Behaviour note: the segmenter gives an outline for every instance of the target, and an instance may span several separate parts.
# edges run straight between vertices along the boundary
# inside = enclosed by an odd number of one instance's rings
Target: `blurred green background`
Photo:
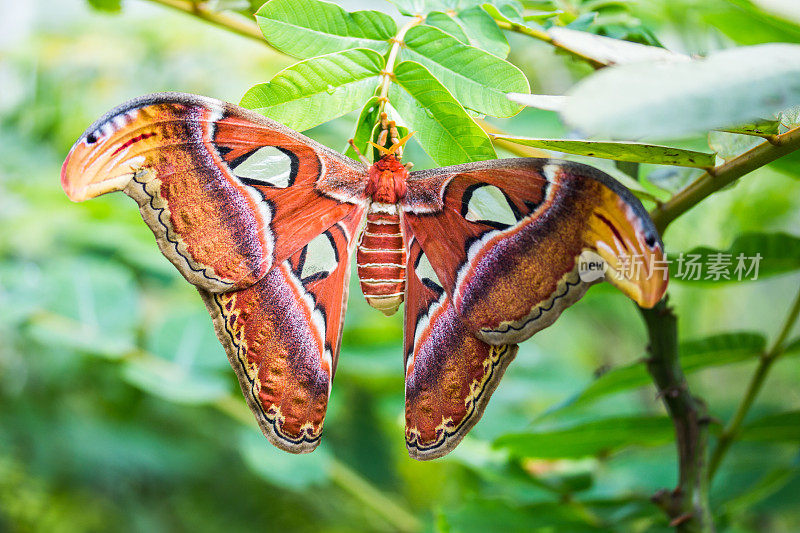
[[[342,349],[321,446],[312,455],[292,456],[273,448],[255,427],[199,296],[161,256],[134,203],[122,194],[105,196],[83,205],[71,204],[61,190],[58,170],[72,143],[95,118],[128,98],[162,90],[193,92],[236,102],[250,86],[268,79],[293,61],[265,46],[145,1],[124,2],[122,14],[99,13],[82,0],[0,1],[0,531],[211,531],[228,530],[353,531],[485,531],[490,530],[619,531],[668,529],[661,511],[648,501],[656,490],[676,485],[675,445],[664,438],[647,446],[625,445],[586,457],[558,457],[558,445],[546,458],[510,459],[491,443],[502,434],[548,430],[583,421],[663,412],[652,385],[607,396],[578,408],[544,414],[582,390],[603,369],[631,363],[645,356],[645,332],[635,305],[609,286],[596,286],[553,326],[524,343],[478,425],[454,452],[442,460],[422,464],[407,458],[403,436],[402,314],[389,318],[367,307],[355,283],[351,292]],[[681,52],[699,53],[735,45],[777,41],[800,42],[800,24],[764,11],[744,0],[619,2],[588,30],[660,42]],[[797,531],[800,527],[800,462],[796,437],[735,444],[712,487],[712,503],[723,531]],[[695,209],[671,226],[664,240],[670,254],[703,245],[725,249],[741,232],[800,232],[800,169],[786,165],[763,168]],[[678,315],[682,341],[735,331],[774,338],[800,282],[797,272],[751,281],[715,285],[671,283],[670,299]],[[560,94],[592,70],[541,44],[513,35],[511,60],[525,70],[536,93]],[[707,401],[712,416],[727,421],[741,396],[757,359],[753,357],[737,363],[690,374],[693,391]],[[800,362],[788,353],[776,366],[750,418],[800,409]],[[553,113],[530,110],[496,125],[514,133],[549,137],[568,134]],[[355,121],[351,115],[307,132],[331,148],[342,149]],[[346,9],[379,9],[398,15],[389,2],[344,2]],[[405,156],[423,169],[430,162],[418,147]],[[683,142],[703,148],[704,138]]]

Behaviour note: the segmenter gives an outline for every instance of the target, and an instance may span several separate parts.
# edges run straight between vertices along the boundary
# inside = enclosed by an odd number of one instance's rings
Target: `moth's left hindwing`
[[[299,453],[311,452],[319,443],[333,376],[336,366],[348,291],[351,254],[354,246],[354,234],[361,221],[361,212],[349,216],[318,236],[290,258],[271,270],[253,285],[243,290],[219,294],[200,291],[213,320],[219,338],[239,379],[243,393],[263,432],[272,443],[287,451]]]

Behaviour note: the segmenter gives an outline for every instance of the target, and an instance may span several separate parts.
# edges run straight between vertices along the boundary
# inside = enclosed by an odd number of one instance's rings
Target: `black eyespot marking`
[[[645,243],[646,243],[648,247],[653,248],[655,247],[657,240],[656,242],[656,237],[654,234],[650,233],[646,235],[645,239]]]
[[[95,143],[98,141],[97,132],[98,131],[93,131],[86,136],[85,139],[86,144],[90,145]]]

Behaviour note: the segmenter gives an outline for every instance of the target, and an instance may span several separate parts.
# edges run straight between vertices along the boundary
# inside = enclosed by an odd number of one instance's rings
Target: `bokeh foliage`
[[[441,462],[417,463],[407,458],[402,441],[402,326],[399,316],[388,319],[367,307],[357,289],[352,291],[323,443],[312,455],[292,456],[272,448],[256,430],[199,297],[158,252],[132,201],[118,194],[71,206],[58,185],[59,166],[73,140],[101,113],[127,98],[160,90],[195,92],[233,101],[294,62],[264,46],[142,1],[116,2],[70,0],[45,7],[23,2],[2,14],[14,22],[0,40],[0,462],[0,529],[27,531],[182,530],[215,531],[224,529],[485,531],[546,529],[563,531],[666,530],[668,521],[649,498],[656,490],[676,485],[675,454],[671,428],[643,366],[645,332],[634,306],[609,286],[597,286],[552,327],[524,343],[481,421],[459,448]],[[707,401],[712,417],[726,421],[737,406],[758,359],[774,337],[799,285],[800,167],[782,160],[760,169],[674,222],[666,240],[668,252],[747,249],[766,256],[760,281],[672,284],[669,295],[680,319],[681,357],[693,390]],[[773,370],[766,387],[714,481],[710,494],[719,529],[735,531],[794,531],[800,526],[796,495],[800,489],[799,342],[794,342]],[[694,53],[772,42],[800,42],[800,22],[765,11],[749,0],[608,2],[595,0],[568,2],[523,1],[530,26],[559,26]],[[453,17],[436,15],[417,37],[420,47],[438,31],[474,43],[520,67],[537,93],[562,94],[593,69],[546,44],[515,34],[492,33],[477,3],[462,2]],[[555,113],[527,108],[515,118],[492,121],[499,128],[520,136],[566,137],[570,132]],[[694,170],[641,165],[644,190],[659,197],[695,176]],[[339,118],[306,132],[330,147],[341,148],[354,129],[363,98]],[[740,138],[714,134],[711,148],[741,153]],[[210,7],[254,13],[261,2],[218,1]],[[412,145],[405,156],[420,168],[434,164],[420,147]],[[709,151],[708,139],[698,135],[673,142],[688,149]],[[346,10],[382,9],[396,17],[393,6],[346,2]],[[576,156],[620,176],[613,162]],[[368,53],[352,53],[371,76]],[[507,17],[517,17],[505,2],[497,2]],[[396,4],[413,13],[414,0]],[[491,94],[475,106],[494,104]],[[318,95],[329,97],[327,80]]]

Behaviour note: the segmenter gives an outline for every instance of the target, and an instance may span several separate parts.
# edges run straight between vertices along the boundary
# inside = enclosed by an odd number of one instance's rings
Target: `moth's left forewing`
[[[345,216],[364,205],[366,172],[363,166],[278,123],[239,107],[210,98],[180,93],[163,93],[140,97],[116,107],[88,128],[71,150],[62,167],[62,186],[70,198],[77,202],[119,189],[138,201],[143,218],[153,232],[160,249],[188,281],[208,292],[224,292],[249,286]]]
[[[639,201],[610,177],[590,167],[570,162],[542,159],[518,159],[490,161],[415,173],[409,179],[404,218],[410,233],[418,240],[467,327],[483,340],[493,344],[518,343],[553,323],[564,309],[578,300],[597,279],[581,275],[579,260],[586,250],[599,255],[609,268],[605,278],[643,306],[653,306],[663,295],[668,280],[660,274],[654,276],[651,266],[663,258],[663,248],[653,225]],[[639,269],[626,268],[626,263],[638,261],[647,266]]]
[[[406,399],[405,415],[406,425],[406,443],[410,455],[416,459],[425,460],[441,457],[453,449],[479,420],[491,395],[496,388],[506,368],[517,353],[517,345],[492,346],[478,339],[465,327],[419,244],[412,239],[409,248],[406,275],[405,329]]]
[[[350,257],[355,245],[355,235],[363,216],[363,210],[358,210],[310,241],[307,245],[269,272],[255,284],[243,290],[219,294],[200,291],[213,320],[217,334],[239,379],[243,393],[263,432],[272,443],[288,452],[303,453],[313,451],[319,443],[339,349],[350,275]]]

